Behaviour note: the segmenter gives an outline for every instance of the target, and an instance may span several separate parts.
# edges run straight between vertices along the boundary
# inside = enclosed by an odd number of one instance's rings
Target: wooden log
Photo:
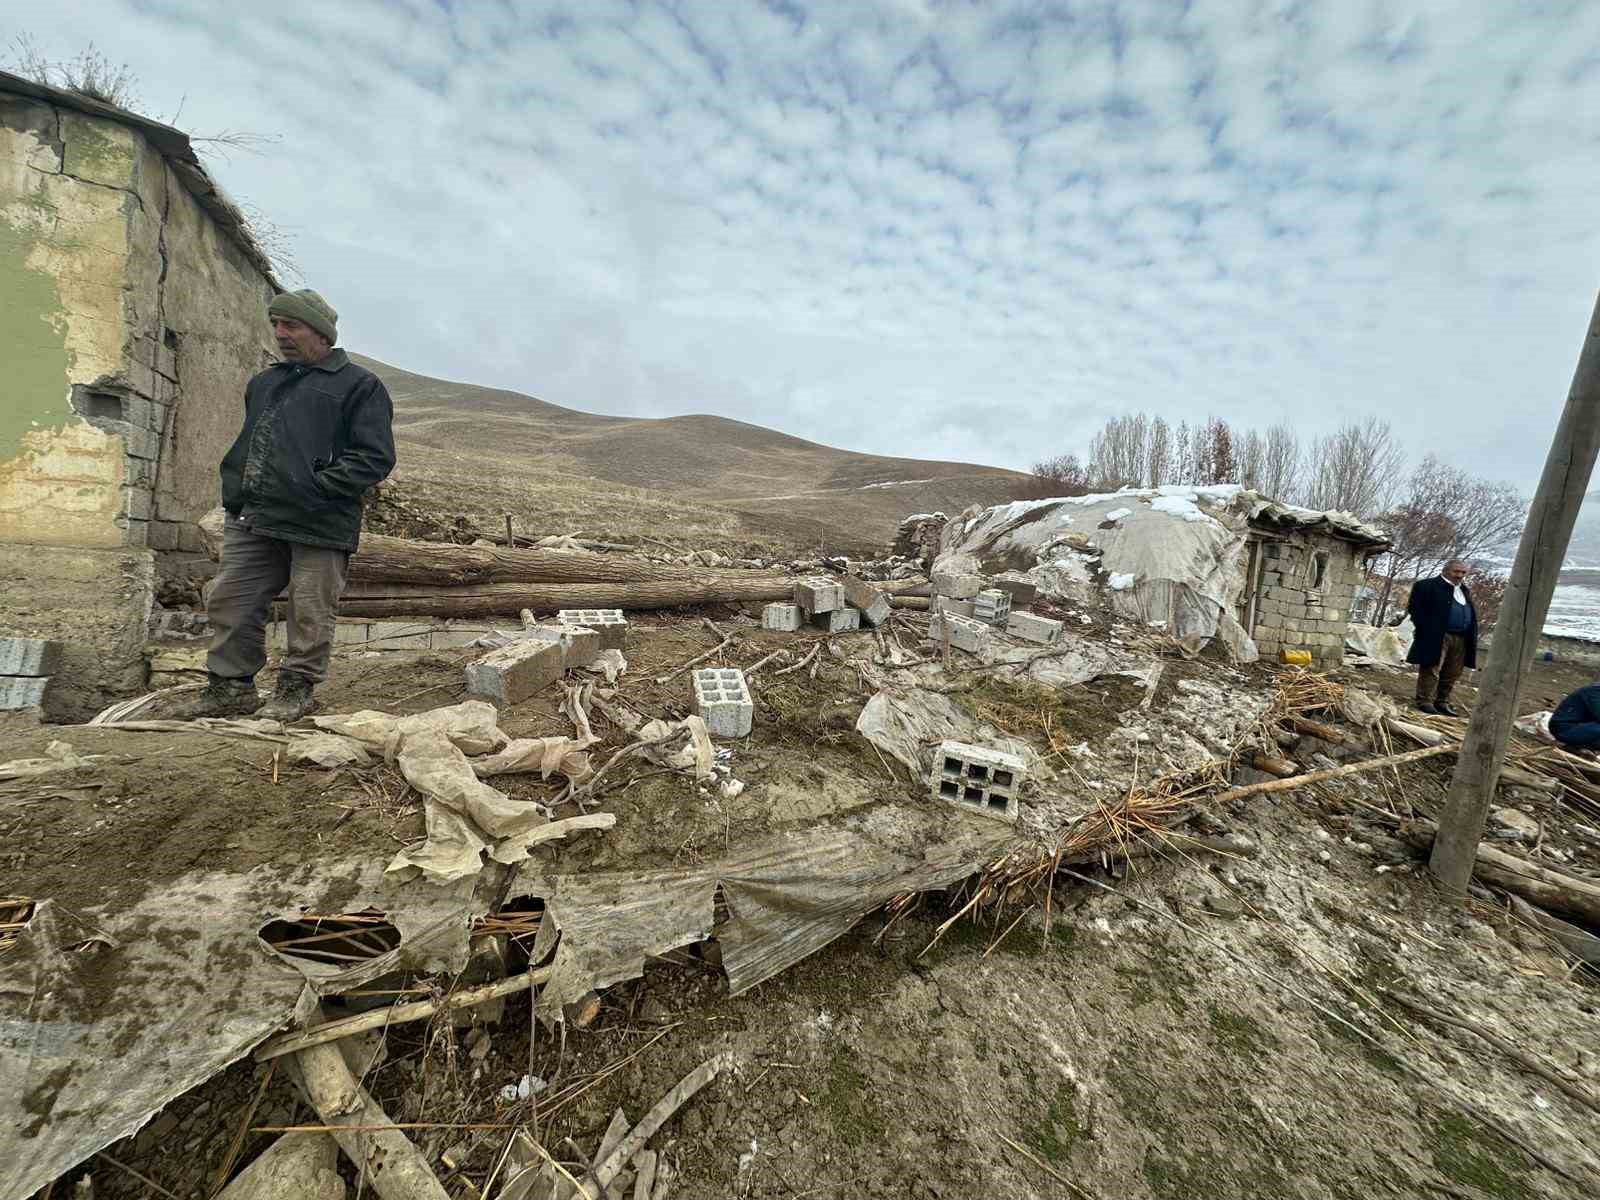
[[[1232,788],[1209,797],[1212,802],[1229,801],[1251,795],[1294,789],[1305,785],[1353,775],[1456,751],[1460,746],[1452,744],[1421,749],[1348,764],[1335,768],[1316,771],[1261,783]]]
[[[1552,596],[1600,448],[1600,303],[1597,299],[1571,384],[1511,570],[1478,693],[1429,862],[1430,871],[1451,895],[1465,896],[1516,712],[1517,699],[1546,619]]]
[[[1481,843],[1476,847],[1474,875],[1484,882],[1511,892],[1544,909],[1576,916],[1591,924],[1600,924],[1600,884],[1552,870],[1505,851],[1489,843]],[[1428,851],[1434,846],[1438,827],[1431,821],[1420,819],[1402,829],[1402,837],[1417,848]]]
[[[1519,895],[1511,894],[1510,898],[1513,909],[1524,922],[1532,926],[1560,945],[1563,950],[1592,967],[1600,968],[1600,938],[1543,910],[1530,904]]]
[[[1336,745],[1344,744],[1348,739],[1344,732],[1332,726],[1300,716],[1290,716],[1287,722],[1296,730]]]
[[[393,1128],[392,1119],[355,1078],[337,1047],[321,1044],[297,1052],[291,1068],[310,1103],[347,1156],[362,1172],[381,1200],[450,1200],[419,1148],[401,1131]]]
[[[892,595],[889,599],[891,607],[927,611],[931,606],[931,598],[908,595]]]
[[[1562,791],[1562,784],[1553,778],[1517,767],[1508,766],[1501,769],[1500,781],[1511,785],[1526,787],[1557,795]],[[1445,735],[1429,727],[1404,722],[1392,717],[1385,717],[1385,724],[1391,731],[1426,745],[1439,745],[1445,741]]]
[[[393,1006],[325,1023],[308,1029],[281,1034],[261,1044],[255,1052],[256,1061],[264,1061],[370,1030],[427,1018],[441,1008],[450,1011],[467,1008],[532,987],[547,980],[553,968],[545,967],[446,997],[442,1004],[429,1000]]]
[[[1282,778],[1290,777],[1299,773],[1300,768],[1298,764],[1290,760],[1262,754],[1257,754],[1252,757],[1251,766],[1256,770]]]

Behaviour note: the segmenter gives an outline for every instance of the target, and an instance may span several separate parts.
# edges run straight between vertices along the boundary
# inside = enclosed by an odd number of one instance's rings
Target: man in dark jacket
[[[1565,697],[1552,713],[1549,723],[1550,732],[1559,743],[1575,749],[1594,750],[1600,747],[1600,684],[1592,684],[1579,688]]]
[[[1449,694],[1463,670],[1476,668],[1477,617],[1471,595],[1464,582],[1468,568],[1463,562],[1451,560],[1438,577],[1419,581],[1413,586],[1407,608],[1415,630],[1407,661],[1419,665],[1416,705],[1420,711],[1453,716],[1460,715],[1448,704]]]
[[[254,376],[246,388],[244,427],[221,463],[221,490],[226,517],[220,569],[207,598],[208,617],[216,632],[208,655],[208,685],[196,707],[195,716],[259,714],[283,722],[298,720],[313,708],[312,688],[327,678],[338,601],[345,583],[349,557],[358,544],[364,492],[387,476],[395,464],[391,401],[383,383],[337,348],[337,313],[316,291],[305,289],[276,296],[267,310],[283,360]],[[274,597],[287,587],[287,649],[272,700],[263,707],[253,679],[266,663],[265,626]]]

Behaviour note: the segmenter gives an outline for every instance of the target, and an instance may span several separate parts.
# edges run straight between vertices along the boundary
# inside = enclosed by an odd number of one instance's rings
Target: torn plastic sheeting
[[[302,763],[329,768],[344,766],[367,766],[372,760],[365,746],[355,739],[332,733],[318,733],[296,738],[290,745],[287,756],[290,763]]]
[[[697,780],[710,779],[715,758],[715,749],[703,719],[697,715],[691,715],[674,724],[660,719],[650,720],[638,729],[638,741],[649,743],[641,751],[647,759],[659,765],[679,770],[692,770]]]
[[[628,662],[620,650],[613,648],[602,650],[592,662],[582,669],[592,673],[603,673],[608,683],[615,683],[618,678],[627,671]]]
[[[484,906],[474,904],[472,886],[463,883],[444,888],[395,888],[372,862],[342,861],[258,868],[246,874],[199,874],[186,877],[126,908],[79,923],[45,898],[0,967],[0,1196],[27,1196],[118,1139],[131,1135],[176,1097],[220,1072],[268,1036],[314,1009],[315,993],[351,987],[385,967],[383,959],[314,983],[262,948],[256,931],[275,918],[337,894],[339,907],[384,909],[402,935],[403,959],[418,972],[459,971],[466,965],[470,921]],[[116,944],[81,953],[69,948],[101,936]]]
[[[498,714],[492,703],[471,700],[417,714],[400,717],[372,710],[312,718],[318,728],[351,737],[392,757],[396,755],[410,737],[426,733],[438,733],[465,755],[489,754],[501,750],[511,739],[498,728]]]
[[[932,759],[932,747],[942,740],[978,741],[1004,751],[1022,756],[1032,767],[1039,757],[1025,741],[1004,736],[973,717],[946,695],[915,688],[901,692],[879,690],[864,706],[856,724],[856,732],[909,768],[917,778],[925,777]]]
[[[125,760],[125,756],[94,755],[80,756],[70,744],[60,740],[55,740],[48,743],[45,757],[13,760],[0,764],[0,781],[37,777],[42,775],[71,770],[110,760]]]
[[[494,755],[473,760],[470,767],[479,778],[503,774],[538,771],[542,779],[548,779],[552,773],[559,773],[575,783],[582,782],[593,773],[589,756],[584,750],[591,742],[558,736],[540,738],[516,739]]]
[[[540,1011],[551,1018],[587,991],[641,975],[647,958],[706,938],[713,930],[715,889],[722,886],[732,918],[717,930],[732,996],[748,990],[832,942],[875,908],[903,892],[943,887],[974,872],[1012,837],[1011,831],[960,815],[895,803],[872,807],[835,822],[775,837],[734,857],[691,870],[550,876],[520,875],[512,894],[543,898],[545,915],[531,956],[538,961],[554,946],[553,974],[539,995]]]
[[[1377,626],[1352,623],[1347,626],[1345,632],[1345,644],[1346,648],[1388,665],[1405,666],[1414,633],[1409,617],[1398,626]]]

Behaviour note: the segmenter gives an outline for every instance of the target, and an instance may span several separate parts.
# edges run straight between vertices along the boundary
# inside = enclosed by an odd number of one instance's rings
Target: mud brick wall
[[[1261,544],[1262,561],[1252,636],[1264,658],[1276,659],[1283,648],[1309,650],[1315,664],[1325,668],[1343,663],[1345,631],[1356,589],[1365,579],[1363,548],[1337,539],[1310,535],[1283,541],[1268,541]]]

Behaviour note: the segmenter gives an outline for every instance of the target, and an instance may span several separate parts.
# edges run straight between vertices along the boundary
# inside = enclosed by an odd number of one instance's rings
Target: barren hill
[[[606,416],[565,408],[520,393],[418,375],[369,358],[353,356],[383,379],[394,398],[401,459],[396,481],[439,511],[466,515],[485,528],[497,527],[506,511],[517,517],[519,532],[584,532],[592,536],[652,536],[772,550],[807,547],[859,553],[883,548],[902,516],[921,511],[955,512],[974,502],[991,503],[1018,495],[1029,476],[993,467],[862,454],[818,444],[760,426],[706,414],[653,419]]]

